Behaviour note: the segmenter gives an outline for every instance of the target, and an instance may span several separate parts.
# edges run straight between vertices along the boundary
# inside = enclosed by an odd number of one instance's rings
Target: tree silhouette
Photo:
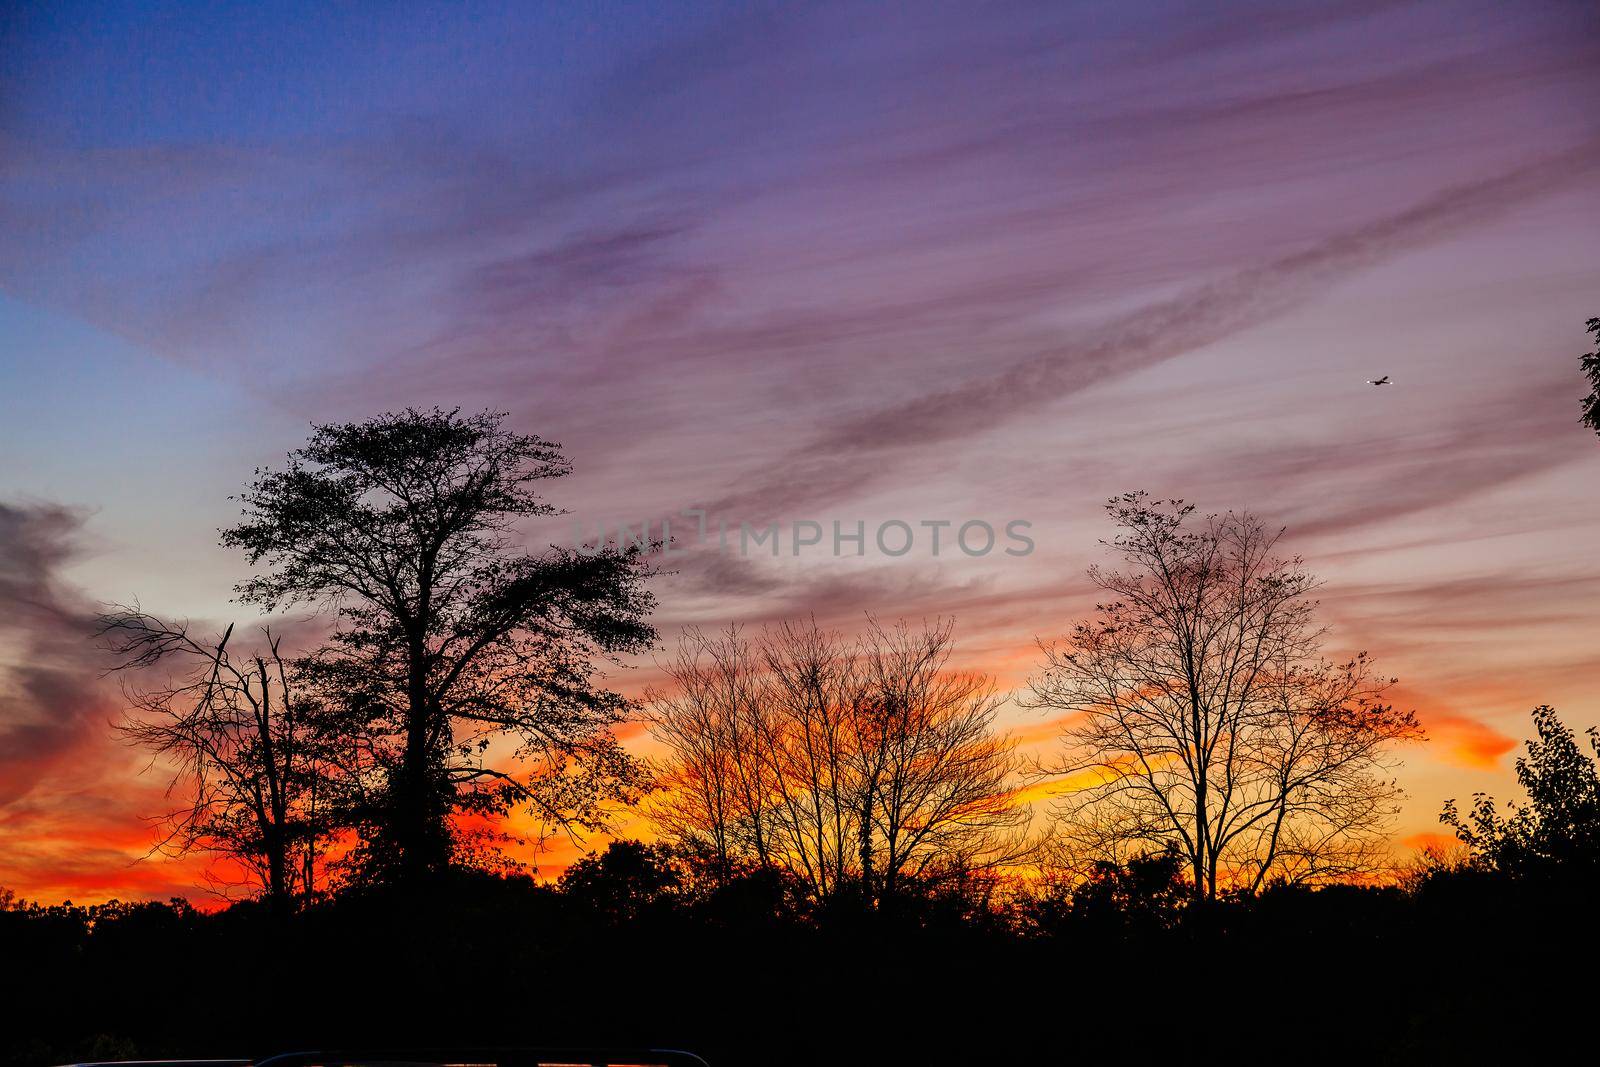
[[[894,896],[910,881],[925,885],[1014,861],[1027,847],[1019,834],[1027,815],[1014,797],[1015,745],[992,729],[999,701],[986,677],[949,670],[951,624],[886,628],[873,623],[857,643],[809,624],[785,623],[751,644],[735,628],[714,639],[690,630],[666,671],[673,686],[649,693],[651,733],[668,753],[656,767],[661,790],[648,811],[661,834],[706,852],[721,871],[745,864],[790,871],[818,901],[857,891],[875,903]]]
[[[455,854],[452,812],[495,815],[522,804],[561,824],[599,825],[605,801],[625,797],[638,781],[636,764],[617,744],[611,729],[632,711],[632,703],[596,684],[596,660],[646,649],[656,636],[646,620],[654,601],[642,585],[648,571],[639,547],[585,554],[554,548],[539,556],[516,550],[510,531],[516,519],[553,514],[533,485],[569,472],[557,445],[506,429],[502,414],[407,410],[358,423],[319,426],[281,471],[261,471],[242,494],[243,520],[223,533],[223,544],[241,548],[262,571],[238,587],[241,598],[270,610],[298,602],[333,608],[342,624],[327,644],[301,664],[303,676],[342,708],[344,728],[360,736],[368,758],[360,788],[368,873],[409,878],[445,867]]]
[[[558,882],[560,889],[571,899],[610,922],[625,922],[634,920],[684,888],[685,879],[674,853],[666,846],[627,840],[615,840],[601,853],[580,858],[563,872]]]
[[[1189,891],[1185,878],[1185,858],[1175,849],[1168,849],[1133,857],[1125,863],[1102,861],[1092,864],[1083,880],[1075,884],[1071,892],[1069,916],[1092,926],[1128,926],[1157,929],[1172,923]]]
[[[1084,862],[1124,863],[1153,849],[1175,848],[1185,857],[1196,898],[1211,898],[1227,886],[1257,891],[1270,879],[1317,883],[1361,875],[1383,862],[1382,835],[1399,791],[1383,773],[1390,744],[1422,735],[1413,713],[1398,711],[1380,699],[1390,680],[1377,679],[1365,654],[1338,665],[1319,655],[1323,630],[1314,624],[1313,580],[1297,560],[1272,556],[1278,537],[1246,514],[1194,519],[1192,506],[1131,493],[1111,500],[1107,509],[1121,531],[1110,545],[1131,568],[1126,574],[1091,568],[1090,579],[1109,596],[1093,620],[1078,623],[1064,640],[1042,644],[1046,667],[1032,682],[1033,706],[1072,713],[1066,762],[1050,768],[1076,785],[1059,807],[1061,834]]]
[[[1586,732],[1593,756],[1583,751],[1575,736],[1549,705],[1534,708],[1532,717],[1537,737],[1526,742],[1527,754],[1516,760],[1516,777],[1529,798],[1526,804],[1510,802],[1502,815],[1492,797],[1475,793],[1472,811],[1463,817],[1453,799],[1446,802],[1440,818],[1470,850],[1471,862],[1497,872],[1515,876],[1566,871],[1591,873],[1600,859],[1600,741],[1600,733],[1593,726]]]
[[[1589,318],[1586,324],[1586,330],[1594,336],[1595,351],[1583,354],[1580,358],[1580,364],[1588,380],[1591,390],[1588,396],[1582,400],[1582,423],[1600,435],[1600,318]]]
[[[273,908],[285,911],[297,896],[309,898],[316,886],[320,843],[330,828],[326,768],[316,724],[320,705],[305,693],[281,654],[279,637],[263,627],[261,648],[235,656],[232,625],[216,640],[197,641],[186,624],[167,623],[136,609],[119,609],[101,616],[97,632],[125,672],[178,664],[178,672],[165,684],[127,689],[132,709],[120,728],[127,738],[169,761],[175,770],[167,793],[183,796],[183,806],[167,815],[160,848],[175,854],[199,851],[229,856],[253,873]]]

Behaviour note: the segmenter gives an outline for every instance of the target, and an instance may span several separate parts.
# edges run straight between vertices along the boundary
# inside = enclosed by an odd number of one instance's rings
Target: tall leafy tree
[[[601,662],[650,647],[654,639],[644,551],[607,549],[590,555],[553,547],[537,555],[519,549],[513,528],[518,519],[555,513],[534,486],[570,471],[558,445],[507,429],[504,414],[410,409],[361,422],[319,426],[281,470],[260,470],[241,496],[243,520],[223,532],[222,542],[243,549],[260,572],[237,588],[241,598],[272,611],[297,602],[331,608],[340,624],[326,644],[302,664],[304,677],[343,708],[343,722],[366,754],[355,782],[356,819],[365,828],[367,869],[383,877],[412,878],[444,867],[458,857],[452,815],[463,812],[492,815],[523,805],[562,825],[598,826],[608,801],[627,798],[638,781],[637,767],[615,740],[613,728],[633,711],[631,702],[599,684]]]

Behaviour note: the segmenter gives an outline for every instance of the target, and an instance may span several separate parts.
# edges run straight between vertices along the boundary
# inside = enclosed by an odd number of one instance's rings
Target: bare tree
[[[319,868],[319,844],[327,830],[328,804],[314,719],[317,706],[300,691],[275,634],[263,627],[261,648],[236,656],[231,648],[234,626],[214,640],[197,640],[183,623],[167,623],[138,610],[120,609],[101,616],[98,633],[124,672],[177,664],[177,671],[160,686],[127,688],[133,710],[120,728],[124,736],[169,762],[174,772],[167,794],[182,796],[183,806],[167,815],[159,848],[174,854],[205,851],[233,858],[255,877],[273,907],[286,910],[296,897],[313,893]]]
[[[870,833],[862,837],[862,866],[869,885],[877,885],[873,867],[878,866],[883,891],[891,896],[903,876],[956,875],[1018,859],[1028,849],[1021,835],[1028,815],[1015,798],[1015,743],[993,729],[1002,699],[987,676],[949,670],[953,623],[947,620],[914,630],[903,622],[888,631],[874,623],[859,651],[866,699],[858,703],[856,757],[867,798]]]
[[[733,628],[714,640],[690,631],[666,670],[673,686],[649,694],[651,731],[668,752],[657,764],[659,791],[649,815],[663,835],[707,847],[725,870],[738,862],[788,869],[820,900],[856,888],[875,901],[899,893],[907,879],[958,878],[1017,859],[1025,850],[1026,811],[1014,799],[1015,743],[993,730],[1000,701],[986,677],[948,670],[952,629],[947,622],[921,628],[871,626],[857,643],[809,624],[786,623],[766,632],[754,645]]]
[[[693,628],[683,634],[676,657],[664,667],[674,688],[647,692],[648,720],[654,735],[673,755],[657,769],[656,792],[650,807],[650,816],[664,836],[705,850],[712,857],[718,877],[726,878],[736,863],[750,858],[763,867],[771,864],[767,844],[775,788],[769,762],[762,758],[761,740],[767,733],[761,723],[760,664],[737,628],[732,627],[714,639]]]
[[[1160,502],[1136,492],[1112,500],[1107,508],[1121,532],[1109,545],[1131,568],[1124,573],[1091,568],[1090,577],[1109,598],[1059,642],[1041,642],[1046,667],[1032,682],[1033,706],[1074,713],[1066,732],[1067,758],[1052,769],[1077,783],[1058,810],[1062,835],[1084,860],[1123,861],[1174,846],[1185,859],[1195,896],[1209,899],[1226,887],[1256,891],[1271,878],[1313,883],[1357,876],[1382,864],[1385,832],[1400,792],[1386,773],[1393,743],[1422,737],[1414,713],[1398,711],[1381,699],[1393,679],[1378,679],[1365,652],[1344,663],[1329,663],[1319,651],[1326,631],[1315,623],[1314,581],[1299,559],[1273,555],[1279,537],[1249,515],[1231,513],[1198,520],[1182,501]]]
[[[819,899],[838,894],[860,871],[856,850],[860,841],[858,821],[868,801],[852,766],[854,723],[852,717],[862,697],[854,654],[840,635],[819,629],[814,623],[785,623],[764,635],[760,651],[766,679],[760,694],[758,757],[766,762],[775,791],[771,835],[773,851]]]

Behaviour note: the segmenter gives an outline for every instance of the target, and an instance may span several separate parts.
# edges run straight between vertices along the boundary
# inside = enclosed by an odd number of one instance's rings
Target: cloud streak
[[[1533,197],[1548,194],[1593,174],[1600,159],[1600,141],[1488,179],[1447,189],[1409,209],[1318,242],[1312,247],[1239,272],[1141,308],[991,376],[850,417],[776,464],[782,475],[763,477],[717,501],[713,508],[764,518],[778,512],[829,503],[886,476],[882,453],[938,446],[988,433],[1016,416],[1026,414],[1110,380],[1141,372],[1264,323],[1310,300],[1343,279],[1390,258],[1461,232]]]

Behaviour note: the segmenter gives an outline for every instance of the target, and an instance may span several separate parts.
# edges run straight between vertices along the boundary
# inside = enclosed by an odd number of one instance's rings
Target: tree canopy
[[[1502,812],[1493,797],[1475,793],[1472,809],[1463,815],[1453,800],[1447,802],[1440,818],[1470,851],[1470,863],[1514,876],[1524,876],[1570,872],[1591,875],[1600,860],[1600,732],[1592,726],[1587,732],[1590,752],[1585,752],[1573,732],[1549,705],[1541,705],[1531,712],[1536,736],[1526,742],[1527,753],[1516,760],[1516,778],[1528,797],[1525,803],[1511,801]]]
[[[222,533],[222,544],[240,548],[259,571],[237,588],[241,599],[270,611],[303,603],[336,611],[338,626],[324,645],[297,665],[307,685],[339,706],[338,725],[351,739],[342,782],[354,820],[364,826],[368,867],[413,874],[440,869],[456,854],[453,813],[497,814],[524,804],[555,824],[599,825],[606,802],[627,797],[639,781],[638,769],[611,732],[633,710],[630,701],[598,684],[598,662],[649,648],[656,635],[646,619],[654,603],[644,584],[649,571],[639,546],[584,554],[554,547],[537,554],[521,550],[513,534],[516,521],[555,513],[535,486],[570,472],[557,444],[507,429],[504,414],[410,409],[361,422],[319,426],[280,470],[260,470],[241,496],[242,520]]]

